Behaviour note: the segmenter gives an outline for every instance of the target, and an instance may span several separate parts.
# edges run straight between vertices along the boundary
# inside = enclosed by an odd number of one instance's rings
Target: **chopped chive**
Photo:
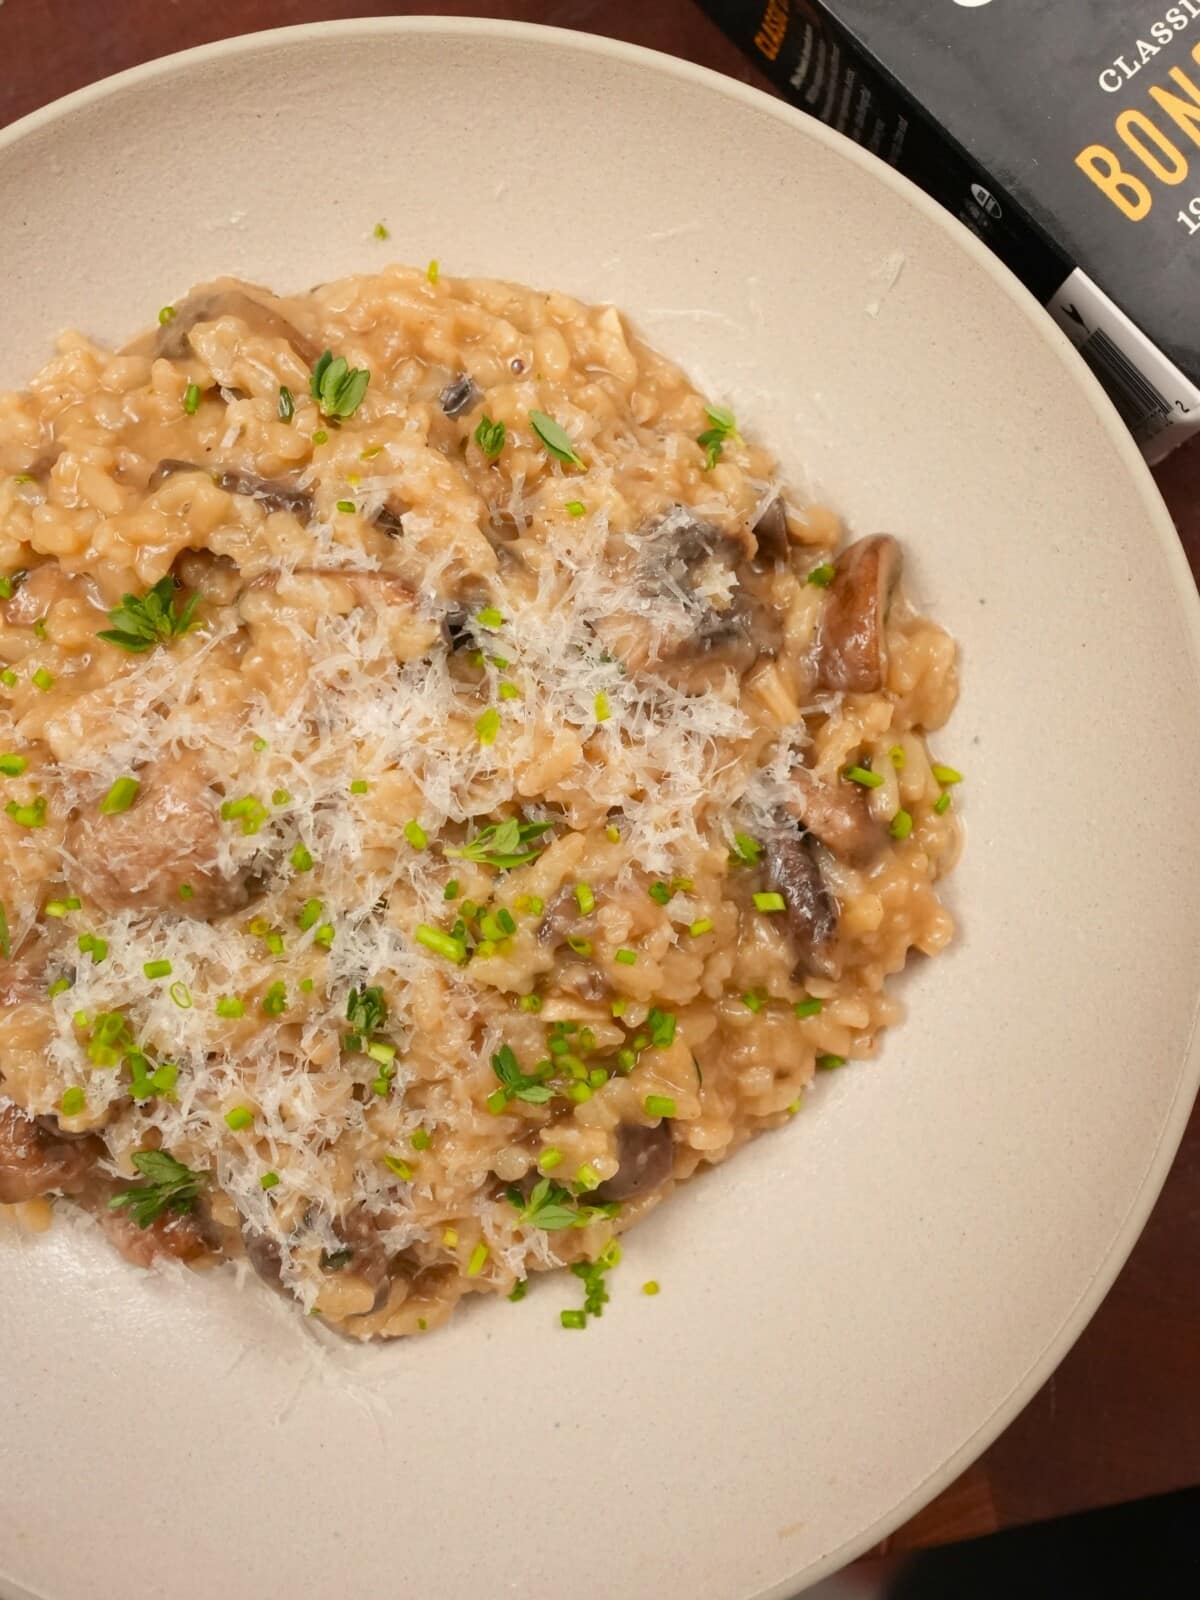
[[[259,1182],[261,1188],[265,1191],[270,1190],[277,1186],[280,1182],[279,1174],[273,1171],[269,1171],[261,1175]]]
[[[823,1000],[815,997],[808,997],[793,1004],[793,1012],[797,1018],[802,1019],[821,1014],[823,1008]]]
[[[452,879],[446,885],[443,892],[443,899],[446,901],[452,901],[457,898],[460,891],[460,886],[457,879]]]
[[[586,1311],[578,1309],[565,1309],[560,1312],[561,1326],[566,1329],[585,1329],[587,1321]]]
[[[335,930],[332,924],[326,923],[317,929],[313,936],[313,943],[325,949],[331,948],[335,938]]]
[[[592,1166],[585,1164],[578,1169],[575,1175],[574,1181],[579,1188],[585,1192],[598,1188],[602,1180],[599,1175]]]
[[[620,948],[615,952],[614,959],[618,964],[630,966],[635,965],[638,959],[636,951],[628,948]]]
[[[581,914],[586,915],[590,914],[595,908],[595,896],[590,886],[585,882],[581,882],[575,885],[574,894]]]
[[[589,939],[579,936],[568,936],[567,943],[570,949],[578,955],[586,957],[591,956],[593,949],[592,943]]]
[[[369,790],[369,785],[367,781],[362,779],[356,779],[351,782],[350,787],[350,793],[356,795],[366,794]]]
[[[380,221],[375,224],[373,231],[373,236],[378,240],[386,240],[390,237],[390,233],[384,222]]]
[[[18,678],[16,672],[9,668],[0,673],[0,683],[2,683],[7,687],[11,688],[17,686]]]
[[[949,792],[944,792],[934,803],[932,808],[935,814],[942,815],[949,809],[952,803],[952,797]]]
[[[371,1040],[366,1047],[366,1055],[378,1063],[384,1065],[390,1065],[394,1060],[396,1053],[396,1045],[384,1040]]]
[[[494,743],[500,724],[499,711],[494,707],[489,707],[475,722],[475,731],[480,744],[486,746]]]
[[[240,998],[229,996],[222,996],[217,999],[215,1006],[216,1015],[223,1018],[232,1019],[241,1018],[244,1014],[245,1007],[243,1002]]]
[[[611,1014],[614,1018],[619,1018],[624,1016],[628,1006],[628,1002],[623,997],[613,1001],[610,1008]]]
[[[502,627],[505,619],[497,608],[488,606],[482,609],[476,614],[476,620],[481,626],[490,631],[495,631]]]
[[[34,622],[33,627],[35,636],[44,641],[47,637],[47,624],[45,616],[37,618]]]
[[[109,815],[122,813],[130,809],[136,799],[140,789],[140,781],[127,775],[116,780],[106,794],[100,805],[100,814]]]
[[[428,835],[420,823],[415,820],[411,820],[405,824],[403,831],[404,836],[413,849],[420,851],[425,849],[428,843]]]
[[[767,998],[763,990],[754,988],[741,996],[742,1003],[755,1014],[761,1013]]]
[[[184,883],[179,886],[178,895],[180,899],[186,901],[193,898],[195,891],[192,885],[188,883]]]
[[[517,686],[509,682],[503,681],[498,684],[497,692],[500,698],[509,701],[520,698],[520,691]]]
[[[287,996],[285,984],[278,981],[271,984],[263,996],[261,1003],[261,1008],[264,1014],[274,1017],[281,1016],[287,1007]]]
[[[79,951],[83,954],[90,954],[94,965],[99,965],[106,959],[108,952],[108,946],[107,941],[91,933],[85,933],[78,936],[77,943]]]
[[[282,934],[276,930],[271,930],[265,937],[265,942],[269,953],[278,957],[284,953],[285,946]]]
[[[220,815],[223,820],[240,820],[244,835],[257,834],[268,815],[266,808],[255,796],[247,795],[234,800],[223,801],[220,810]]]
[[[819,587],[827,587],[833,580],[837,572],[833,564],[824,562],[812,569],[807,576],[806,580],[808,584]]]
[[[584,515],[586,510],[584,503],[578,500],[567,501],[565,509],[573,517],[579,517]]]
[[[962,774],[952,767],[941,764],[933,764],[931,768],[932,775],[938,783],[945,787],[949,787],[962,782]]]
[[[47,901],[43,909],[45,915],[57,918],[63,918],[71,911],[81,909],[81,900],[77,897],[69,897],[64,899]]]
[[[609,697],[605,691],[601,690],[596,694],[594,702],[594,710],[595,720],[599,723],[608,720],[611,715],[611,709]]]
[[[182,407],[187,415],[195,415],[198,409],[201,397],[201,389],[194,383],[190,383],[186,388]]]
[[[894,769],[898,771],[904,770],[906,765],[906,754],[903,745],[897,744],[888,749],[889,758]]]
[[[881,786],[884,780],[882,775],[860,765],[853,765],[843,770],[842,777],[863,787],[873,789]]]
[[[55,678],[45,669],[40,667],[32,673],[32,682],[41,692],[47,692],[52,688]]]
[[[170,976],[172,972],[172,963],[165,959],[157,959],[143,964],[143,971],[146,979],[157,979],[163,977]]]
[[[439,279],[440,271],[438,259],[431,259],[427,267],[426,274],[428,280],[431,285],[436,285]]]
[[[8,777],[18,777],[26,770],[28,763],[27,758],[17,754],[2,754],[0,758],[0,775]]]
[[[76,1116],[84,1111],[86,1104],[86,1097],[83,1088],[78,1086],[73,1086],[65,1089],[60,1102],[60,1111],[65,1116],[71,1117]]]
[[[593,1095],[593,1091],[587,1083],[580,1081],[569,1085],[567,1093],[570,1098],[578,1103],[583,1103],[591,1099]]]
[[[619,843],[621,839],[621,832],[619,826],[614,823],[609,823],[605,829],[605,836],[608,841],[612,843]]]
[[[519,1279],[514,1285],[512,1289],[506,1297],[511,1303],[519,1303],[525,1298],[528,1287],[528,1279]]]
[[[671,893],[666,883],[660,880],[651,885],[648,891],[650,898],[660,905],[665,906],[671,898]]]
[[[183,981],[177,981],[170,986],[169,993],[174,1004],[181,1009],[191,1009],[193,1005],[193,999],[189,987]]]
[[[413,1149],[417,1151],[423,1151],[429,1147],[431,1142],[431,1136],[426,1128],[417,1128],[411,1136],[410,1142]]]
[[[540,917],[544,910],[544,902],[541,897],[529,895],[521,895],[515,901],[515,909],[522,914],[534,917]]]
[[[47,990],[47,994],[48,998],[53,999],[58,995],[67,991],[71,986],[71,980],[65,976],[61,976],[48,985]]]
[[[476,1277],[482,1270],[490,1254],[489,1246],[481,1242],[473,1250],[467,1266],[466,1277]]]
[[[282,384],[279,389],[277,407],[277,413],[279,420],[289,424],[293,419],[295,414],[295,406],[294,395],[288,386]]]
[[[745,865],[752,866],[757,864],[762,853],[762,845],[750,835],[738,831],[734,836],[734,846],[730,853],[730,863],[734,865]]]
[[[440,955],[458,966],[466,960],[466,948],[465,941],[425,924],[419,924],[415,930],[414,936],[417,942],[434,953]]]
[[[649,1280],[643,1284],[642,1289],[643,1294],[652,1297],[658,1295],[660,1291],[660,1284],[655,1280]]]
[[[899,809],[889,824],[889,833],[894,839],[901,840],[908,838],[912,832],[913,824],[913,819],[910,813],[904,809]]]
[[[450,1228],[443,1229],[442,1242],[445,1247],[452,1250],[457,1248],[459,1241],[459,1237],[456,1229]]]
[[[177,315],[177,311],[175,305],[165,305],[158,311],[158,320],[159,324],[164,326],[174,319]]]
[[[714,924],[712,918],[702,918],[691,923],[688,930],[691,937],[698,937],[713,931]]]
[[[402,1181],[411,1182],[413,1175],[412,1169],[408,1163],[398,1156],[392,1155],[384,1155],[383,1160],[384,1165]]]
[[[321,429],[314,432],[312,436],[312,442],[317,445],[324,445],[328,440],[328,431]]]
[[[782,912],[786,910],[786,901],[784,895],[774,891],[754,893],[753,898],[756,909],[767,914]]]
[[[660,1095],[647,1095],[644,1101],[644,1110],[649,1117],[672,1118],[676,1115],[676,1102],[672,1097]]]
[[[254,1113],[249,1107],[242,1105],[233,1108],[225,1114],[224,1120],[230,1129],[236,1131],[252,1126],[254,1119]]]
[[[560,1165],[564,1158],[563,1153],[559,1148],[551,1147],[543,1151],[538,1160],[539,1169],[544,1172],[552,1171]]]
[[[301,842],[294,847],[289,858],[292,868],[298,872],[309,872],[313,866],[313,857],[307,847]]]
[[[531,993],[520,996],[517,1007],[524,1012],[535,1013],[542,1011],[542,1001],[539,995]]]
[[[307,977],[300,983],[300,988],[303,993],[312,993],[314,986],[314,981],[312,977]]]
[[[336,501],[336,508],[339,513],[346,514],[353,514],[357,508],[353,501],[345,499]]]
[[[816,1057],[816,1069],[822,1071],[834,1070],[845,1065],[846,1057],[831,1053],[823,1053]]]

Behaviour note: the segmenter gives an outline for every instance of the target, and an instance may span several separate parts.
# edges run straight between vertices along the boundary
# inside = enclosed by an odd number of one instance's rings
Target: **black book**
[[[855,140],[911,178],[976,233],[1041,300],[1098,375],[1150,460],[1159,459],[1200,426],[1200,0],[1135,5],[1126,0],[700,0],[702,6],[793,103]]]

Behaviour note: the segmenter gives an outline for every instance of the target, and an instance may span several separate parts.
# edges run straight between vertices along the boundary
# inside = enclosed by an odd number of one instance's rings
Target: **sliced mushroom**
[[[255,474],[215,467],[210,468],[192,462],[167,458],[159,462],[148,483],[148,488],[153,492],[169,477],[179,473],[196,472],[205,474],[221,489],[228,493],[245,496],[259,501],[268,512],[288,511],[305,525],[313,519],[314,506],[311,494],[293,484],[261,477]]]
[[[373,1295],[373,1303],[350,1315],[368,1315],[379,1309],[387,1300],[391,1285],[388,1256],[378,1234],[378,1220],[360,1206],[335,1225],[335,1232],[345,1243],[345,1248],[323,1254],[321,1264],[324,1270],[356,1279]]]
[[[203,1216],[197,1211],[183,1213],[165,1212],[143,1229],[127,1210],[111,1211],[106,1204],[97,1213],[104,1233],[125,1259],[133,1265],[148,1268],[167,1258],[189,1264],[214,1252],[215,1244]]]
[[[385,502],[374,515],[371,519],[373,525],[388,537],[393,539],[401,537],[404,533],[403,514]]]
[[[0,1204],[15,1204],[56,1192],[74,1194],[82,1190],[95,1159],[95,1148],[79,1140],[69,1140],[49,1132],[14,1105],[0,1107]]]
[[[884,824],[872,816],[867,791],[855,783],[840,782],[834,787],[820,781],[804,768],[793,772],[794,797],[788,806],[793,815],[839,860],[853,867],[870,866],[882,852],[887,842]]]
[[[760,559],[772,562],[787,561],[791,551],[785,505],[781,496],[776,495],[768,504],[751,527],[758,545],[757,553]]]
[[[261,337],[276,338],[288,343],[305,366],[315,366],[320,350],[283,315],[274,296],[265,290],[229,278],[195,290],[176,306],[174,316],[152,335],[152,354],[175,361],[188,353],[188,336],[194,326],[229,316],[242,321],[251,332]]]
[[[783,894],[786,902],[786,922],[799,972],[824,976],[835,976],[835,964],[830,951],[838,929],[838,910],[814,853],[811,836],[785,826],[764,841],[768,882]]]
[[[184,750],[175,756],[164,756],[140,773],[141,790],[130,810],[112,815],[101,814],[97,803],[79,809],[67,825],[65,851],[73,861],[71,881],[81,895],[104,911],[157,910],[206,920],[244,908],[253,894],[247,872],[225,873],[220,865],[221,828],[218,799],[198,757]],[[190,896],[181,899],[180,888],[190,887]]]
[[[457,375],[440,393],[439,400],[442,410],[447,417],[453,418],[468,410],[480,397],[480,391],[469,374],[464,372]]]
[[[826,596],[820,624],[816,664],[818,685],[824,689],[862,693],[877,692],[884,684],[887,668],[885,625],[890,602],[901,572],[900,544],[890,535],[875,535],[854,542],[839,557]]]
[[[673,1168],[674,1142],[670,1119],[662,1119],[655,1127],[623,1122],[616,1131],[618,1171],[592,1192],[591,1199],[598,1203],[623,1202],[642,1196],[658,1186],[669,1176]]]
[[[261,1232],[246,1223],[242,1229],[242,1239],[246,1257],[260,1279],[277,1291],[283,1292],[282,1271],[282,1255],[278,1243],[268,1235]]]

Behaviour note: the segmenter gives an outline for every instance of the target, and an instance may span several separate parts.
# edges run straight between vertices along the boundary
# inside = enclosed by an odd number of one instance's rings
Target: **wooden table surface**
[[[887,1543],[892,1550],[955,1538],[1200,1483],[1200,1115],[1196,1112],[1150,1223],[1108,1298],[1058,1371],[980,1462]],[[468,15],[483,13],[604,33],[677,54],[766,88],[766,82],[689,0],[549,0],[520,4],[380,4],[371,0],[18,0],[0,0],[0,126],[62,94],[138,62],[221,37],[322,18],[417,12]],[[1200,444],[1178,452],[1155,473],[1196,572],[1200,575]]]

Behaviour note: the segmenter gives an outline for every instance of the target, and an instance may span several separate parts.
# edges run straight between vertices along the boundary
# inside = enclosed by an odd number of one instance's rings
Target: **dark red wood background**
[[[1094,1320],[1054,1376],[980,1462],[888,1543],[901,1549],[1200,1483],[1200,1112],[1193,1119],[1160,1201],[1127,1266]],[[316,19],[415,12],[464,15],[487,14],[605,33],[680,55],[766,88],[758,74],[689,0],[534,0],[513,4],[380,4],[371,0],[22,0],[0,0],[0,126],[62,94],[138,62],[221,37]],[[1200,440],[1175,455],[1156,473],[1196,573],[1200,573]]]

